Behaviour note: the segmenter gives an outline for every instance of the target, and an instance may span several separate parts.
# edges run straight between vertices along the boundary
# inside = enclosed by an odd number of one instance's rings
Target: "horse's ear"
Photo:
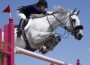
[[[75,8],[72,13],[73,15],[74,13],[77,9]]]
[[[81,12],[79,11],[81,10],[77,11],[77,15]]]

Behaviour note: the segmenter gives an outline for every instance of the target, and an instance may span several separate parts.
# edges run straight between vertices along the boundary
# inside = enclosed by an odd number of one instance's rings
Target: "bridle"
[[[55,17],[56,20],[61,24],[60,27],[65,29],[65,33],[62,35],[59,33],[54,33],[56,34],[63,38],[68,38],[69,34],[69,29],[68,30],[67,26],[63,25],[63,23],[61,23],[61,22],[54,14],[50,14],[54,17]],[[70,14],[68,18],[65,22],[65,25],[69,19],[71,23],[71,24],[74,30],[75,28],[71,18],[72,15]],[[49,18],[48,20],[48,16],[46,16],[47,18],[47,20],[49,24],[52,31],[54,31],[54,30],[51,24],[50,23]],[[66,37],[64,37],[67,32],[68,34]]]
[[[66,32],[67,27],[63,25],[59,19],[54,15],[52,13],[52,17],[53,15],[57,21],[62,25],[59,26],[65,29],[65,33],[63,35],[59,33],[54,33],[56,34],[63,38],[67,38],[69,35],[66,37],[63,36],[67,33]],[[47,20],[49,24],[52,31],[54,31],[54,30],[51,24],[50,23],[49,19],[48,18],[47,16]]]

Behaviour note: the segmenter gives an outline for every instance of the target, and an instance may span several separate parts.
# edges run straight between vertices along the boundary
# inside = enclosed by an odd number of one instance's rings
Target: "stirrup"
[[[17,29],[17,37],[20,37],[22,33],[22,30],[21,29]]]
[[[20,37],[22,33],[23,32],[18,31],[17,33],[17,37]]]

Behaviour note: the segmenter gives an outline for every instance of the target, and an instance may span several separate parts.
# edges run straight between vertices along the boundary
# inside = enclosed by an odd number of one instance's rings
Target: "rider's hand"
[[[54,13],[50,11],[46,11],[48,12],[45,14],[50,15],[52,15]]]

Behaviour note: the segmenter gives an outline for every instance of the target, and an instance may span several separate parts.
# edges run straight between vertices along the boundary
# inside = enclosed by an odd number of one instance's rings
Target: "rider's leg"
[[[18,30],[17,33],[17,37],[20,37],[22,33],[23,27],[22,29],[22,24],[25,22],[26,18],[26,16],[22,13],[18,12],[18,17],[20,18],[20,22],[18,27],[17,30]]]
[[[24,29],[28,22],[28,19],[23,20],[25,19],[21,19],[17,30],[18,30],[17,35],[19,38],[21,36],[22,32],[23,30],[24,32]]]
[[[17,29],[17,37],[20,37],[22,33],[23,28],[22,30],[22,24],[24,21],[22,18],[19,23],[19,25]]]

